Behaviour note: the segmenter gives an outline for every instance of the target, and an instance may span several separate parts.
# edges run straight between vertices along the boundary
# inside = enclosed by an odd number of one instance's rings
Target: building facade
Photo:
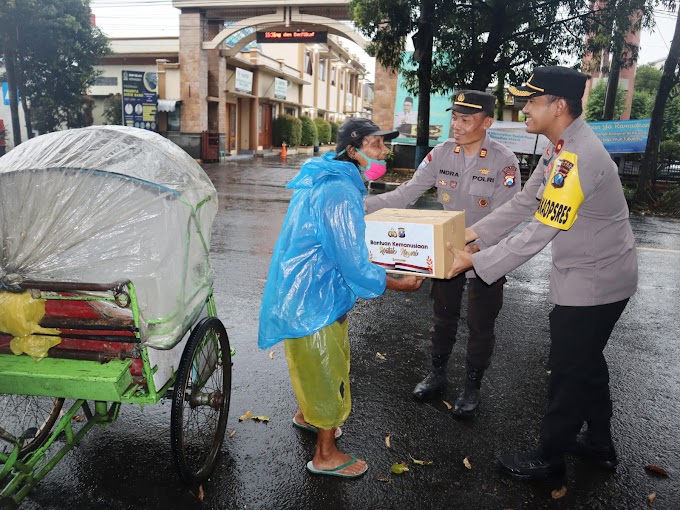
[[[362,47],[365,42],[344,20],[349,20],[346,1],[288,2],[285,8],[271,2],[246,1],[184,0],[172,2],[181,11],[179,37],[111,39],[113,54],[102,58],[101,74],[89,93],[95,100],[95,124],[110,123],[104,113],[107,98],[122,91],[121,76],[124,70],[158,72],[158,130],[197,158],[201,158],[201,139],[203,132],[219,136],[220,151],[225,155],[256,154],[272,148],[273,120],[279,115],[320,117],[330,121],[341,121],[350,116],[370,116],[372,104],[365,102],[366,67],[349,47],[348,40]]]

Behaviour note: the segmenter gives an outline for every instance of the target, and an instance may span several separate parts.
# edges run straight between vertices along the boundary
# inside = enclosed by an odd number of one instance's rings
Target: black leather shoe
[[[468,416],[474,413],[481,401],[480,391],[482,378],[485,371],[467,367],[467,375],[464,387],[455,403],[452,411],[455,415],[462,416]]]
[[[506,473],[518,477],[529,479],[540,479],[555,476],[560,476],[565,474],[565,463],[563,458],[557,458],[549,459],[543,455],[540,450],[532,450],[532,451],[503,455],[498,457],[499,468]]]
[[[592,463],[605,470],[611,471],[615,471],[618,464],[617,455],[613,444],[601,445],[594,443],[590,438],[589,434],[586,432],[578,435],[575,442],[569,450],[570,453],[582,459]]]
[[[414,397],[420,400],[427,400],[432,399],[442,392],[442,391],[446,386],[448,381],[446,375],[445,367],[441,367],[439,368],[435,368],[419,383],[415,386],[413,393]]]

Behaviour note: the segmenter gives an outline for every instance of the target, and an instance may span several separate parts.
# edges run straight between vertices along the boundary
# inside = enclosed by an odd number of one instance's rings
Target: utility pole
[[[413,36],[414,50],[414,58],[418,64],[418,116],[416,146],[416,155],[414,165],[414,170],[429,151],[429,128],[432,57],[433,35],[434,0],[421,0],[421,8],[417,33]]]

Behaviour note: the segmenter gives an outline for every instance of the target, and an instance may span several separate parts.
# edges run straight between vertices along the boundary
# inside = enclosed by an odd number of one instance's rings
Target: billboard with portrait
[[[400,71],[398,78],[394,116],[393,128],[398,130],[400,134],[392,143],[398,143],[415,145],[417,133],[417,123],[418,101],[417,95],[412,94],[407,90],[405,76]],[[446,110],[451,106],[450,94],[430,94],[430,111],[429,134],[430,147],[446,140],[449,136],[451,112]],[[403,66],[410,65],[410,52],[404,52]]]

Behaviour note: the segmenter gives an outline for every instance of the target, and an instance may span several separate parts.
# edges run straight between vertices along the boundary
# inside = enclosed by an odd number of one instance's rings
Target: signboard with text
[[[588,123],[598,137],[602,142],[609,153],[644,153],[646,146],[650,123],[650,119],[642,120],[606,121]]]
[[[122,93],[123,125],[133,127],[155,131],[157,130],[157,122],[156,118],[157,110],[157,73],[153,72],[133,71],[122,71]]]
[[[263,32],[257,32],[256,39],[258,43],[326,43],[328,32],[312,31],[265,31]]]
[[[237,67],[235,73],[235,83],[234,88],[236,92],[248,94],[252,94],[253,74],[252,72],[242,69]]]
[[[285,80],[278,78],[274,78],[274,99],[286,100],[287,96],[287,88],[288,84],[287,80]]]

